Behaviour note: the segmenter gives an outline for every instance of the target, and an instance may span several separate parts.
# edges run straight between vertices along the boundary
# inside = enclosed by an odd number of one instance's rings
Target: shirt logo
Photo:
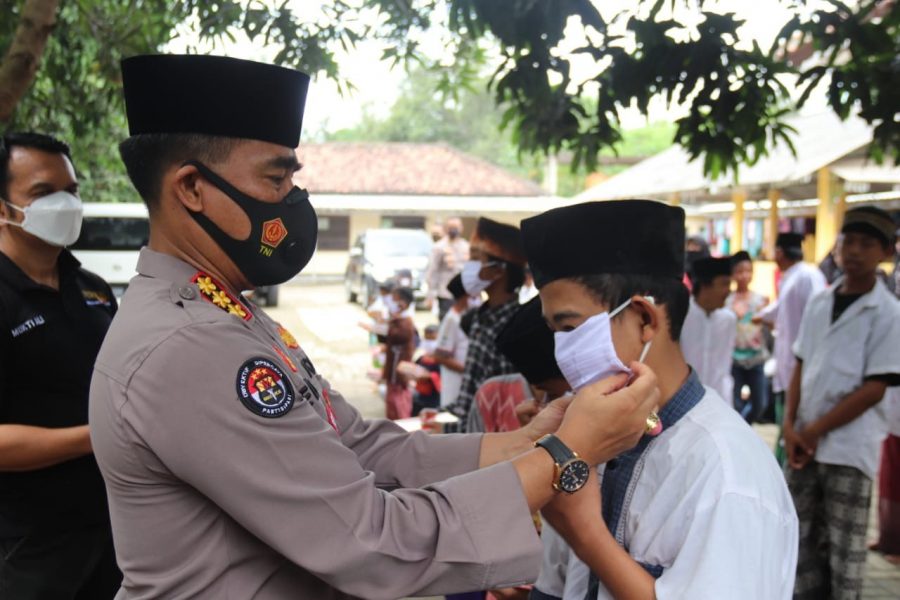
[[[295,397],[293,387],[283,371],[273,362],[264,358],[254,358],[245,362],[240,368],[237,375],[236,384],[238,396],[244,406],[253,413],[266,418],[275,418],[280,417],[289,412],[293,405]]]
[[[25,333],[35,328],[45,324],[45,319],[43,315],[38,315],[21,323],[21,324],[10,330],[12,337],[16,338]]]
[[[101,292],[89,290],[81,290],[87,306],[101,306],[110,307],[111,305],[110,298],[105,294]]]

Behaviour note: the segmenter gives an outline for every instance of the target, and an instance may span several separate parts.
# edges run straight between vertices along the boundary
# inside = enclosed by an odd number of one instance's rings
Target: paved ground
[[[371,417],[383,416],[384,408],[372,382],[366,378],[366,372],[372,368],[366,333],[356,324],[367,317],[359,306],[347,303],[342,286],[330,284],[311,285],[302,283],[284,286],[281,291],[280,306],[267,311],[295,335],[318,369],[365,415]],[[895,600],[900,598],[900,567],[893,566],[876,553],[869,552],[866,583],[863,596],[864,600]],[[757,431],[770,445],[774,443],[776,429],[773,425],[756,426]],[[419,312],[415,317],[420,329],[436,320],[429,313]],[[875,537],[875,512],[873,503],[870,525],[870,539]]]

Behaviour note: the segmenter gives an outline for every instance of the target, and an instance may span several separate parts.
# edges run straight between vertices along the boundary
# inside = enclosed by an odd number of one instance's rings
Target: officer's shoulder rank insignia
[[[294,390],[289,380],[282,369],[273,361],[260,357],[256,357],[244,362],[238,371],[236,382],[238,396],[243,405],[253,413],[266,418],[275,418],[283,416],[292,408],[295,399]]]
[[[250,321],[253,316],[240,300],[233,295],[213,278],[205,273],[199,272],[193,276],[191,281],[196,284],[202,297],[209,302],[226,312],[240,318],[245,321]]]

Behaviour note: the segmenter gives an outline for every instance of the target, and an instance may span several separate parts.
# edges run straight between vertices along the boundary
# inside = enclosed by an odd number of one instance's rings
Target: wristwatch
[[[571,494],[582,488],[588,481],[590,474],[590,466],[573,451],[568,448],[558,437],[552,434],[547,434],[535,442],[535,447],[540,447],[546,450],[551,456],[555,464],[555,473],[553,483],[554,489]]]

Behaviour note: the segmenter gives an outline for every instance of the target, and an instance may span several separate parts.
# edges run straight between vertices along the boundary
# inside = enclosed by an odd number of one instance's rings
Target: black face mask
[[[286,282],[301,271],[309,262],[315,250],[318,230],[316,213],[310,203],[308,192],[295,186],[282,200],[276,203],[268,203],[246,195],[200,162],[191,160],[184,163],[196,167],[203,177],[228,196],[245,212],[251,223],[250,236],[244,240],[238,240],[228,235],[202,213],[188,211],[197,223],[208,233],[235,264],[249,282],[255,286],[273,285]]]

